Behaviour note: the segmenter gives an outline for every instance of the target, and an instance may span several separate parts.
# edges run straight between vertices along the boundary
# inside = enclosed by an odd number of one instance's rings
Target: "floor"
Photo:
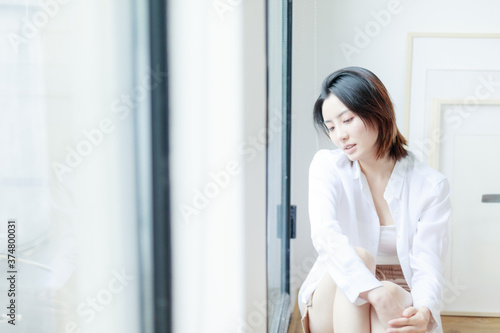
[[[464,317],[446,316],[442,316],[442,318],[444,333],[500,333],[500,318],[476,317]],[[300,318],[298,306],[296,304],[290,323],[288,333],[303,333]]]

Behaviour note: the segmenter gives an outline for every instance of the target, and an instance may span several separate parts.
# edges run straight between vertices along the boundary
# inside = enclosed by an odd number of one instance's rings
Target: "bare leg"
[[[370,311],[371,329],[371,333],[385,333],[386,331],[386,327],[385,329],[378,318],[376,313],[373,307],[370,307]]]
[[[359,306],[352,304],[342,292],[337,292],[334,303],[334,318],[336,319],[334,322],[334,329],[335,333],[350,333],[354,332],[365,333],[370,333],[370,310],[371,306],[369,303]]]
[[[309,328],[311,333],[350,333],[354,332],[359,333],[370,333],[370,311],[371,307],[368,303],[362,306],[353,305],[342,292],[337,292],[337,288],[334,282],[328,273],[321,280],[312,297],[312,306],[308,308],[309,320]],[[368,251],[362,248],[355,248],[360,257],[373,274],[375,274],[375,263],[374,259]]]
[[[334,329],[335,333],[350,333],[354,332],[361,333],[370,333],[370,310],[371,306],[369,303],[359,306],[352,304],[342,292],[338,292],[335,297],[333,313],[334,319]],[[374,259],[368,251],[362,248],[355,248],[360,257],[373,274],[375,274],[375,263]]]
[[[310,306],[308,310],[309,316],[309,328],[311,333],[333,333],[333,321],[332,317],[333,313],[333,307],[336,290],[336,286],[330,275],[327,272],[324,276],[312,296],[312,306]]]
[[[405,290],[401,287],[394,283],[389,281],[382,281],[382,283],[387,290],[389,290],[403,307],[406,308],[412,305],[412,298],[410,293]],[[373,307],[371,307],[371,321],[372,333],[385,333],[388,326],[388,323],[381,323]]]
[[[336,292],[337,288],[334,282],[328,273],[321,280],[312,297],[312,306],[308,308],[309,318],[309,328],[311,333],[333,333],[335,324],[335,333],[349,332],[350,333],[354,332],[358,333],[369,332],[370,326],[370,322],[369,311],[370,305],[366,304],[360,307],[352,305],[342,292]],[[373,257],[364,248],[356,248],[358,255],[362,258],[373,274],[375,270],[375,265]]]

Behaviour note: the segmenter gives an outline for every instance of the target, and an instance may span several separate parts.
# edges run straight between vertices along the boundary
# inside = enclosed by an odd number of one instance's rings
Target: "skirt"
[[[378,280],[383,281],[389,281],[394,283],[398,285],[408,292],[411,292],[403,274],[403,272],[400,265],[377,265],[375,275]]]
[[[380,281],[389,281],[394,283],[398,285],[408,292],[411,292],[409,287],[404,277],[404,275],[400,265],[377,265],[375,274],[376,278]],[[308,309],[312,304],[312,300],[315,292],[312,293],[310,302],[306,306],[304,315],[301,320],[303,331],[305,333],[310,333],[309,328],[309,322]]]

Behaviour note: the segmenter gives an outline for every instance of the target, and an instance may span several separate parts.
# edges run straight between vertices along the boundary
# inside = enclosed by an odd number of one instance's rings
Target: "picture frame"
[[[430,130],[431,98],[426,90],[428,75],[431,71],[454,72],[461,72],[490,73],[495,72],[500,79],[500,66],[498,62],[500,58],[500,34],[442,33],[409,33],[408,38],[404,118],[403,134],[409,141],[410,151],[416,148],[415,143],[422,142],[428,139]],[[500,98],[500,88],[499,90],[487,98]],[[462,96],[432,96],[436,98],[452,98],[456,99]],[[424,162],[429,162],[429,155],[425,153],[422,157]],[[470,94],[474,94],[474,87],[470,87]]]
[[[445,174],[453,188],[461,184],[459,179],[455,179],[454,155],[457,151],[464,157],[464,152],[460,150],[461,145],[470,146],[465,138],[471,138],[476,142],[481,136],[499,133],[495,126],[500,116],[500,84],[500,34],[478,33],[409,33],[408,38],[403,135],[408,139],[410,151],[414,152],[416,157],[433,168]],[[460,275],[467,269],[460,262],[460,253],[464,253],[462,237],[455,240],[451,237],[450,256],[445,275],[445,289],[450,285],[463,283],[467,286],[466,290],[455,290],[457,294],[452,294],[453,302],[446,302],[442,315],[500,317],[500,310],[487,301],[479,308],[468,302],[472,297],[470,293],[478,284],[470,280],[469,274]],[[450,224],[450,235],[465,235],[471,227],[467,220],[457,218],[457,223]],[[495,122],[484,118],[484,114],[494,118]],[[491,243],[477,240],[484,246]],[[499,270],[495,270],[490,272],[496,276]],[[475,209],[481,205],[474,201]],[[484,225],[484,221],[480,220],[478,225]]]

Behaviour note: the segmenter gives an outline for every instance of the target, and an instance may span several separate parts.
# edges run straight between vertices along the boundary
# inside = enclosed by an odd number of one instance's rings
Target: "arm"
[[[319,259],[326,265],[328,271],[334,281],[352,303],[359,305],[366,303],[366,299],[360,298],[360,293],[376,288],[382,285],[372,274],[358,255],[351,244],[338,219],[338,213],[341,197],[344,191],[344,186],[333,162],[328,155],[329,151],[323,150],[315,154],[309,170],[309,211],[311,227],[311,235],[313,244],[319,255]]]
[[[403,315],[405,309],[405,305],[411,304],[410,295],[401,289],[392,287],[388,288],[384,287],[374,289],[370,291],[361,294],[361,296],[367,299],[374,309],[381,324],[386,328],[391,320],[399,318]]]
[[[447,179],[443,180],[436,184],[424,205],[417,226],[417,230],[413,238],[413,243],[410,253],[410,265],[413,271],[411,290],[413,301],[413,306],[406,309],[403,313],[403,317],[389,322],[391,329],[387,332],[404,332],[411,328],[408,332],[424,332],[434,330],[440,322],[440,312],[442,304],[444,259],[447,251],[448,243],[448,223],[451,215],[450,194],[450,189]]]
[[[419,221],[417,225],[417,231],[414,237],[413,244],[410,254],[410,264],[414,273],[412,280],[412,288],[413,304],[415,308],[427,307],[430,311],[432,315],[431,326],[435,326],[434,322],[440,315],[440,311],[442,306],[444,261],[448,248],[448,225],[451,215],[450,195],[451,191],[448,181],[444,179],[436,185],[433,194],[426,204],[423,210]]]

